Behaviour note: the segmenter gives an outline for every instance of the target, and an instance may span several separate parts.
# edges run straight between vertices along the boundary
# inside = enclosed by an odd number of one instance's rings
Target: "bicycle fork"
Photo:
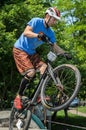
[[[53,71],[53,69],[49,63],[48,65],[48,71],[56,86],[59,90],[61,93],[59,94],[62,94],[65,99],[65,96],[67,100],[68,98],[68,97],[64,92],[64,88],[61,82],[59,77],[57,75],[56,79]]]
[[[61,92],[63,89],[63,85],[62,85],[60,80],[59,77],[55,78],[54,74],[53,69],[49,63],[48,66],[48,71],[53,80],[55,84]]]

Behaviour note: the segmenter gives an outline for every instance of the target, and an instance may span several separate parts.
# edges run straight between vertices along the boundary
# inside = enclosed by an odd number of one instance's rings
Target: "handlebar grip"
[[[46,40],[48,45],[54,46],[53,45],[53,44],[49,39],[47,36]]]

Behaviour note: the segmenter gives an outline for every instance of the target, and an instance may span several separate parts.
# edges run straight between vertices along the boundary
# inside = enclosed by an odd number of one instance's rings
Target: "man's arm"
[[[23,35],[27,37],[32,38],[38,37],[38,34],[34,33],[32,27],[28,25],[27,27],[26,25],[25,31],[24,29]]]
[[[71,60],[72,58],[72,56],[68,53],[66,52],[55,43],[53,46],[53,50],[54,50],[56,54],[63,54],[63,55],[67,60]]]
[[[38,33],[34,33],[32,27],[28,25],[25,29],[23,33],[24,36],[31,38],[38,38],[38,40],[43,40],[41,41],[46,42],[46,35],[42,33],[36,34]]]
[[[55,43],[53,46],[53,50],[55,51],[55,53],[59,54],[57,53],[62,54],[66,52]]]

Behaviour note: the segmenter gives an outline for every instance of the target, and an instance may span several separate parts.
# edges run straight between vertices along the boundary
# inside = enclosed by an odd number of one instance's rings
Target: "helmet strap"
[[[49,25],[48,24],[51,18],[51,15],[47,22],[45,21],[46,28],[49,28]]]

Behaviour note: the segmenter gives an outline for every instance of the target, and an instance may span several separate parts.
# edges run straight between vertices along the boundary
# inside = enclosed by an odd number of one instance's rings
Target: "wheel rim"
[[[63,86],[63,90],[62,92],[58,90],[53,81],[50,77],[47,77],[43,85],[45,87],[42,87],[41,96],[43,105],[49,109],[52,110],[59,110],[64,108],[69,105],[69,104],[74,98],[77,94],[79,89],[80,82],[80,78],[79,72],[76,67],[72,66],[72,67],[68,65],[68,66],[66,65],[64,66],[62,66],[57,69],[54,71],[55,77],[59,77],[59,79],[61,83]],[[48,100],[48,103],[45,99],[45,96],[48,95],[50,98],[50,103]],[[79,76],[77,76],[78,74]]]

